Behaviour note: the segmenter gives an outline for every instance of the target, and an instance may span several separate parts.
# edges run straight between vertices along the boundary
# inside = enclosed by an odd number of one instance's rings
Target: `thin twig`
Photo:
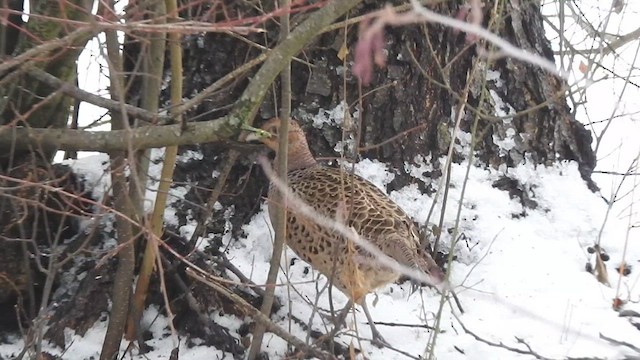
[[[529,355],[533,356],[537,359],[544,360],[551,360],[553,359],[542,356],[535,352],[526,344],[527,350],[520,349],[506,345],[501,342],[498,343],[490,341],[481,337],[473,332],[467,328],[459,318],[454,314],[454,316],[464,331],[475,339],[490,346],[502,348],[515,353]],[[520,343],[524,344],[524,340],[516,338],[516,340]]]
[[[37,80],[48,85],[53,88],[59,90],[63,93],[76,99],[113,111],[125,111],[132,117],[141,119],[153,123],[166,123],[170,121],[171,117],[154,113],[138,107],[128,104],[124,104],[89,92],[81,89],[71,83],[65,82],[41,69],[34,66],[28,68],[27,75]]]
[[[294,346],[303,352],[317,357],[323,359],[334,359],[336,358],[332,355],[307,345],[301,340],[287,332],[287,331],[276,324],[268,317],[263,314],[252,306],[241,297],[231,292],[230,290],[200,274],[196,273],[193,269],[187,267],[186,273],[193,278],[211,287],[230,300],[240,305],[248,311],[253,317],[255,321],[265,326],[268,330]]]
[[[261,307],[261,312],[268,317],[271,313],[272,306],[275,295],[275,287],[268,285],[276,283],[280,267],[280,263],[284,247],[287,234],[287,206],[281,206],[276,209],[275,214],[275,236],[269,270],[266,282],[267,285],[263,299]],[[282,105],[280,125],[280,134],[288,134],[290,111],[291,113],[291,60],[287,59],[281,74]],[[277,157],[278,175],[284,181],[286,187],[286,182],[288,167],[288,136],[279,136],[279,149]],[[255,359],[260,351],[264,334],[266,327],[264,324],[258,324],[254,330],[253,334],[253,338],[248,356],[249,360]],[[280,43],[285,42],[289,34],[289,13],[285,12],[280,19]],[[289,0],[280,0],[279,5],[284,8],[289,6]]]

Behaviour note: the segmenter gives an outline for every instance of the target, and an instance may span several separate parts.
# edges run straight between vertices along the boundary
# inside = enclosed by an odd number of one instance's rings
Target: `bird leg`
[[[334,323],[335,328],[339,329],[345,322],[346,318],[354,303],[351,299],[349,301],[345,307],[339,312],[337,317],[335,318]]]
[[[327,334],[327,336],[334,337],[337,333],[342,327],[345,323],[346,318],[354,303],[351,299],[349,301],[345,307],[339,312],[337,317],[333,320],[334,324],[334,328],[331,332]]]
[[[391,345],[384,339],[375,326],[375,324],[367,306],[366,299],[363,298],[361,305],[364,311],[368,321],[372,334],[372,344],[380,348]]]
[[[329,332],[319,337],[316,341],[319,343],[333,339],[338,332],[342,327],[345,322],[346,318],[354,303],[351,299],[347,304],[337,315],[337,317],[332,316],[332,321],[334,324],[334,328]]]
[[[354,303],[351,299],[346,306],[339,312],[337,317],[335,317],[334,321],[334,328],[328,333],[322,336],[317,340],[321,341],[325,341],[334,338],[338,331],[341,329],[345,322],[346,318]],[[384,338],[377,329],[368,308],[366,303],[366,299],[363,298],[361,304],[368,321],[372,334],[372,344],[380,348],[390,345]]]

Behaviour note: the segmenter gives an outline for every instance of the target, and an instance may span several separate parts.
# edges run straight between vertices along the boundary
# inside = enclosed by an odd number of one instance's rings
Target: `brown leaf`
[[[337,57],[342,61],[345,59],[349,52],[347,47],[343,45],[342,45],[338,52]]]
[[[588,66],[583,62],[581,62],[579,66],[579,71],[584,74],[586,74],[588,70]]]

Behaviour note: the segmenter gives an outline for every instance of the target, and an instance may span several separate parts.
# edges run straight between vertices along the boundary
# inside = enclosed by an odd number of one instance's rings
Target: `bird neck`
[[[308,146],[298,146],[295,148],[290,148],[288,153],[287,166],[288,171],[306,168],[311,167],[317,165],[317,162],[309,150]],[[273,164],[277,165],[280,162],[277,154]]]

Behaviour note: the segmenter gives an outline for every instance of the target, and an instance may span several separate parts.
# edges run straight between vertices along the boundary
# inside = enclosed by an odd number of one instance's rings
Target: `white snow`
[[[628,226],[628,209],[617,210],[607,217],[607,205],[598,194],[589,191],[580,176],[575,163],[566,162],[550,167],[523,165],[495,170],[471,166],[463,198],[462,193],[467,164],[453,164],[441,242],[447,249],[452,243],[452,230],[460,206],[459,242],[454,245],[455,260],[450,273],[450,282],[460,298],[466,313],[462,314],[448,304],[444,307],[435,349],[437,359],[530,359],[534,357],[486,344],[465,332],[460,322],[478,338],[527,352],[527,346],[542,356],[555,359],[583,357],[609,359],[640,355],[627,347],[604,341],[602,335],[640,348],[640,332],[611,308],[615,297],[627,301],[624,308],[640,312],[640,250],[637,226],[631,233],[626,254],[624,249]],[[322,321],[314,308],[329,309],[329,291],[324,288],[327,281],[301,260],[291,261],[296,255],[288,248],[281,262],[282,268],[276,293],[285,306],[273,320],[303,340],[308,336],[300,325],[287,319],[289,313],[307,322],[310,318],[314,329],[325,332],[331,325]],[[388,285],[366,298],[375,321],[409,325],[433,325],[441,297],[428,287],[412,295],[406,283]],[[246,239],[232,239],[228,227],[222,239],[228,244],[228,259],[256,283],[266,282],[273,237],[267,207],[263,206],[245,227]],[[619,112],[633,114],[638,105],[635,89],[628,90],[623,102],[619,102],[620,91],[608,82],[592,82],[589,94],[595,105],[577,109],[580,121],[594,121],[596,134],[608,123],[597,123]],[[637,122],[633,115],[615,120],[599,153],[599,166],[603,169],[625,168],[638,151]],[[68,350],[45,344],[45,350],[68,359],[98,359],[108,322],[101,318],[82,338],[69,330],[65,333]],[[145,309],[142,324],[152,332],[151,353],[139,355],[135,349],[129,359],[167,359],[178,342],[168,327],[168,319],[154,306]],[[389,194],[418,223],[439,224],[442,205],[442,193],[428,220],[434,198],[421,193],[417,185],[412,184]],[[95,199],[100,202],[110,189],[109,160],[105,154],[66,162],[83,176]],[[399,349],[415,356],[424,356],[431,332],[421,327],[377,325],[388,341]],[[361,348],[368,359],[407,359],[403,355],[388,349],[377,349],[365,340],[360,344],[351,337],[357,331],[363,338],[371,338],[364,314],[358,309],[348,320],[349,333],[339,336],[341,342]],[[383,163],[366,159],[357,164],[356,171],[384,191],[395,175]],[[586,249],[598,241],[611,258],[606,264],[610,286],[600,284],[593,275],[585,271],[585,264],[594,258]],[[536,209],[525,208],[506,192],[492,187],[494,181],[505,175],[518,180],[538,205]],[[207,346],[189,347],[180,339],[180,359],[232,359],[231,355]],[[342,125],[347,104],[313,115],[313,125],[317,128]],[[440,184],[440,179],[423,178],[424,172],[434,170],[429,160],[419,158],[405,165],[405,171],[428,184]],[[287,350],[286,342],[272,334],[267,334],[262,344],[273,360],[283,358]],[[9,342],[0,344],[0,358],[13,358],[23,349],[24,341],[13,334]],[[228,327],[233,335],[246,320],[212,311],[211,320]],[[490,89],[496,115],[505,117],[507,123],[516,110]],[[519,135],[510,130],[493,141],[505,151],[511,149]],[[83,89],[104,94],[107,78],[99,81],[82,79]],[[185,196],[189,187],[172,187],[169,203]],[[146,209],[151,209],[158,183],[151,181],[148,188]],[[334,288],[331,294],[336,309],[341,308],[348,299]],[[615,270],[623,260],[633,268],[630,276],[620,277]],[[504,83],[499,72],[488,70],[487,79],[502,88]],[[179,230],[181,235],[190,237],[197,223],[190,217],[188,223]],[[459,132],[455,134],[466,151],[470,134]],[[202,154],[194,151],[183,154],[178,160],[201,159]],[[176,212],[169,208],[165,215],[166,222],[177,225]],[[104,110],[82,103],[80,111],[102,114]],[[160,165],[152,162],[150,174],[153,179],[159,178]],[[89,74],[101,73],[84,62],[78,66]],[[603,188],[610,179],[601,174],[593,174]],[[607,65],[625,74],[624,61]],[[633,30],[638,26],[631,20],[621,34]],[[583,59],[577,56],[567,68],[576,68]],[[155,149],[151,159],[161,159],[162,151]],[[575,32],[580,39],[591,38]],[[636,51],[631,47],[619,51]],[[88,62],[94,64],[100,55]],[[122,350],[129,344],[123,341]]]
[[[525,188],[532,188],[539,206],[536,210],[526,209],[527,217],[516,216],[524,210],[518,201],[510,199],[507,192],[493,188],[492,182],[505,174],[472,167],[461,211],[462,219],[460,230],[465,240],[456,245],[459,260],[454,262],[450,281],[458,293],[466,312],[457,316],[469,330],[487,340],[526,350],[515,338],[520,338],[540,355],[553,358],[578,357],[600,357],[614,359],[634,352],[599,339],[600,334],[640,346],[639,332],[610,308],[616,291],[597,282],[594,276],[585,271],[585,264],[590,258],[586,251],[587,246],[595,244],[607,205],[585,186],[574,163],[563,163],[551,168],[523,166],[510,170],[508,175],[521,181]],[[409,297],[408,284],[393,284],[377,291],[377,305],[370,305],[375,321],[433,325],[434,314],[438,311],[439,295],[428,289]],[[257,283],[265,283],[272,238],[267,211],[264,207],[246,227],[247,238],[232,241],[229,254],[234,263]],[[435,353],[439,359],[526,359],[531,357],[484,344],[464,332],[447,304],[444,311]],[[306,302],[313,301],[326,281],[323,277],[315,284],[316,276],[301,259],[289,266],[293,253],[288,249],[281,265],[289,270],[280,276],[279,284],[289,284],[294,290],[281,286],[275,291],[286,305],[291,298],[292,308],[281,310],[281,326],[287,326],[286,315],[288,311],[304,321],[310,318],[313,307]],[[429,335],[425,329],[379,326],[385,338],[400,349],[416,356],[423,355]],[[614,269],[621,260],[625,226],[615,219],[610,219],[601,243],[611,257],[607,264],[611,285],[619,281]],[[390,194],[416,220],[425,221],[432,200],[419,192],[414,184]],[[445,215],[445,229],[453,227],[466,166],[454,164],[448,205]],[[382,188],[392,177],[378,162],[364,161],[357,166],[358,172]],[[402,359],[402,355],[387,349],[378,349],[363,341],[364,351],[370,359]],[[634,285],[638,278],[637,271],[623,279],[625,290],[618,297],[637,299],[639,294]],[[356,324],[360,335],[366,338],[371,336],[364,315],[358,311]],[[640,249],[630,244],[627,261],[633,264],[640,259]],[[346,298],[335,289],[332,295],[338,309],[346,302]],[[277,359],[286,351],[285,343],[281,348],[270,347],[266,350]],[[328,309],[328,296],[326,291],[319,296],[319,307]],[[324,330],[322,321],[316,316],[313,322],[315,330]],[[299,329],[295,334],[304,339],[307,334]],[[348,345],[352,339],[344,334],[341,338]],[[451,239],[445,230],[445,244],[450,244]],[[441,213],[439,204],[434,213]],[[374,295],[367,299],[372,304]]]
[[[532,357],[485,344],[464,332],[456,317],[472,332],[482,339],[527,351],[520,339],[542,356],[559,359],[569,357],[597,357],[616,360],[634,351],[602,340],[599,334],[640,347],[639,331],[612,309],[612,300],[617,297],[637,303],[640,293],[638,289],[640,250],[632,238],[624,259],[634,267],[630,276],[621,278],[620,294],[616,295],[616,286],[620,279],[615,270],[622,260],[627,222],[615,216],[609,216],[600,243],[612,258],[606,263],[612,288],[601,284],[585,270],[586,262],[594,259],[585,249],[595,243],[604,220],[607,206],[599,196],[589,191],[580,177],[575,163],[565,162],[552,167],[522,165],[505,173],[473,166],[470,170],[463,201],[461,195],[467,164],[453,164],[441,244],[449,248],[458,208],[461,202],[460,242],[455,245],[456,260],[450,275],[451,284],[458,294],[465,311],[464,315],[445,304],[435,350],[436,357],[442,359],[528,359]],[[274,320],[302,339],[306,339],[306,333],[298,323],[288,321],[289,312],[306,323],[310,318],[314,329],[324,331],[331,326],[313,312],[315,301],[322,311],[330,309],[325,277],[320,277],[299,258],[290,266],[294,253],[288,248],[281,263],[284,270],[280,275],[276,292],[284,306]],[[410,296],[409,283],[388,285],[367,298],[374,319],[381,322],[433,326],[441,297],[433,290],[425,288]],[[246,238],[236,240],[227,235],[229,259],[255,283],[265,283],[273,234],[265,205],[245,226]],[[430,332],[419,327],[377,325],[388,341],[399,349],[415,356],[424,356]],[[153,352],[144,356],[153,359],[168,358],[175,341],[167,326],[167,319],[154,308],[146,309],[144,323],[151,326]],[[70,346],[66,353],[69,358],[82,359],[98,356],[107,324],[100,320],[83,338],[68,332]],[[420,193],[415,184],[390,193],[390,197],[400,205],[419,223],[426,222],[433,199]],[[510,198],[507,192],[492,187],[492,182],[505,175],[518,180],[538,204],[537,209],[524,209],[518,200]],[[356,165],[357,172],[384,190],[394,176],[383,163],[371,160],[364,160]],[[361,347],[352,337],[357,332],[362,338],[371,338],[363,312],[359,310],[348,319],[350,331],[339,336],[341,342]],[[215,349],[199,346],[189,349],[181,344],[180,359],[205,359],[229,356]],[[379,349],[362,340],[362,349],[369,359],[402,359],[406,357],[389,349]],[[265,340],[265,349],[274,359],[283,357],[287,350],[286,342],[270,334]],[[212,320],[229,326],[233,334],[244,320],[215,313]],[[15,344],[0,344],[0,356],[10,357],[20,351],[23,341],[16,338]],[[95,161],[92,175],[86,162],[78,161],[79,167],[90,180],[104,171],[101,162]],[[336,309],[340,309],[348,299],[334,288],[331,295]],[[442,201],[435,206],[429,225],[438,224]],[[411,173],[420,178],[427,167],[423,161]],[[187,236],[195,224],[190,222],[180,233]],[[47,346],[46,350],[58,355],[62,350]]]
[[[337,106],[330,110],[320,110],[317,114],[312,117],[313,122],[313,126],[317,128],[322,128],[326,124],[333,126],[341,125],[344,121],[345,112],[349,105],[342,101]]]
[[[65,339],[68,347],[65,351],[45,343],[44,350],[54,355],[61,356],[65,359],[86,360],[99,358],[102,344],[107,328],[107,321],[98,320],[93,327],[89,329],[85,335],[81,337],[70,330],[65,332]],[[156,307],[152,306],[145,310],[141,322],[144,327],[152,333],[152,338],[146,342],[153,350],[143,355],[135,356],[136,359],[169,359],[172,351],[179,342],[171,336],[171,332],[167,326],[167,318],[161,315]],[[188,347],[185,340],[183,338],[179,345],[179,359],[214,359],[229,360],[233,359],[232,355],[210,347],[202,346]],[[20,352],[23,342],[17,339],[16,344],[0,344],[0,356],[12,358]],[[130,343],[123,341],[120,349],[123,353]],[[137,350],[132,350],[135,355]]]
[[[98,154],[86,157],[76,160],[65,160],[61,163],[66,165],[71,166],[76,174],[81,176],[84,181],[86,188],[92,191],[91,196],[98,202],[102,200],[105,193],[111,190],[110,163],[110,157],[106,154]]]
[[[499,135],[493,133],[493,141],[500,149],[502,155],[507,151],[513,149],[516,145],[514,138],[516,136],[516,132],[514,128],[507,128],[503,139],[501,139]]]

